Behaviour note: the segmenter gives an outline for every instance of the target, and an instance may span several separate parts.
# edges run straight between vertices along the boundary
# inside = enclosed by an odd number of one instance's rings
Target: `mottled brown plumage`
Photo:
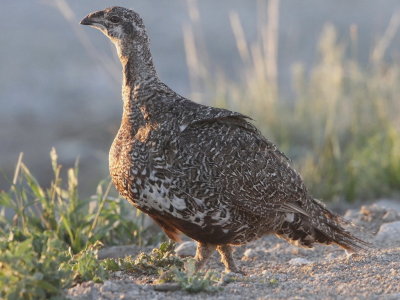
[[[353,236],[342,227],[344,221],[310,196],[299,175],[290,165],[287,157],[249,122],[247,117],[239,113],[197,104],[179,95],[161,82],[154,68],[144,25],[138,14],[125,8],[113,7],[89,15],[80,23],[100,29],[116,46],[123,68],[123,114],[120,128],[110,150],[109,165],[113,182],[122,196],[154,219],[171,239],[178,240],[179,234],[183,233],[199,242],[196,258],[200,268],[215,249],[219,251],[227,270],[238,272],[232,258],[230,245],[239,245],[256,239],[266,234],[275,234],[299,246],[310,247],[315,243],[337,244],[348,250],[360,250],[367,244]]]

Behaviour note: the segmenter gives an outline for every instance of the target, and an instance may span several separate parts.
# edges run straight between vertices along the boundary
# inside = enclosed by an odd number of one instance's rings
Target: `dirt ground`
[[[372,205],[364,206],[359,209],[347,211],[346,217],[364,229],[356,228],[359,236],[373,243],[376,248],[370,251],[349,256],[340,248],[333,246],[318,246],[311,250],[299,248],[290,245],[284,241],[272,236],[268,236],[243,246],[237,247],[235,253],[236,262],[247,275],[237,276],[232,280],[221,280],[221,290],[214,293],[203,292],[196,294],[191,294],[180,290],[164,292],[156,291],[154,283],[155,277],[137,277],[119,272],[115,272],[110,280],[105,281],[102,285],[91,282],[85,282],[66,291],[68,296],[73,299],[235,299],[400,299],[400,202],[386,201],[381,201]],[[143,250],[134,246],[105,249],[102,256],[116,256],[123,255],[127,252],[133,255]],[[216,252],[206,268],[222,273],[223,267]]]

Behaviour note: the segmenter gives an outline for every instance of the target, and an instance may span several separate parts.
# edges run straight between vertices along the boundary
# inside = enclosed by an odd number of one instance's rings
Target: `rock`
[[[106,280],[101,288],[101,291],[104,292],[118,292],[120,289],[119,285],[114,282],[107,280],[107,282]]]
[[[77,299],[99,299],[100,290],[101,284],[95,284],[95,283],[91,281],[89,282],[84,282],[75,286],[74,287],[67,290],[66,292],[68,299],[74,300]]]
[[[338,252],[331,252],[329,253],[325,256],[325,260],[328,261],[338,258],[339,254]]]
[[[113,258],[122,258],[129,255],[135,256],[138,252],[138,246],[134,245],[129,245],[127,246],[115,246],[102,249],[99,250],[98,255],[98,259]]]
[[[253,249],[252,248],[248,248],[248,250],[247,248],[243,254],[243,257],[247,259],[255,258],[257,255],[257,251],[256,251]]]
[[[396,245],[400,245],[400,221],[395,222],[382,224],[374,240],[377,246],[382,245],[387,245],[385,246],[392,245],[390,246]]]
[[[377,202],[370,205],[365,205],[361,207],[359,211],[354,210],[350,210],[346,212],[345,218],[349,219],[355,224],[364,228],[370,233],[377,232],[383,223],[388,223],[398,221],[400,220],[400,209],[400,204],[398,204],[394,201],[385,200],[381,200]]]
[[[383,200],[380,200],[375,203],[376,205],[386,209],[386,210],[390,210],[390,209],[394,210],[398,213],[400,213],[400,200],[395,201],[397,200],[381,199]]]
[[[248,248],[245,250],[241,259],[244,260],[251,260],[256,259],[263,256],[267,251],[262,247],[257,247],[253,248]]]
[[[358,218],[360,214],[359,210],[357,209],[349,209],[349,211],[348,209],[344,215],[344,218],[348,220],[354,220]]]
[[[222,275],[220,279],[220,284],[223,285],[229,284],[229,283],[237,281],[244,277],[243,276],[243,275],[239,273],[229,272],[230,273],[226,273],[222,274]]]
[[[301,258],[297,257],[299,258],[294,258],[288,261],[290,262],[287,262],[291,265],[302,265],[311,264],[312,262],[304,258]]]
[[[172,291],[176,291],[180,289],[181,288],[179,284],[175,283],[167,283],[163,284],[158,284],[153,286],[154,290],[157,291],[167,292]]]
[[[115,273],[114,271],[114,276],[119,277],[121,277],[123,275],[122,271],[116,271]]]
[[[373,219],[374,218],[379,218],[385,214],[387,210],[385,208],[374,203],[375,204],[369,205],[365,205],[361,206],[360,211],[361,214],[365,216],[368,216]]]
[[[276,273],[275,275],[274,273],[273,279],[274,279],[280,282],[287,281],[288,279],[288,275],[286,274],[280,273]]]
[[[180,257],[194,257],[196,253],[196,250],[197,246],[195,242],[187,241],[189,242],[184,242],[177,246],[174,251],[175,251],[176,255],[177,255]]]
[[[384,216],[383,215],[383,220],[388,223],[396,221],[400,219],[399,213],[396,210],[392,209],[388,209]]]
[[[120,299],[128,299],[126,300],[135,299],[139,299],[139,290],[133,290],[131,291],[127,291],[126,294],[122,294],[120,297]]]

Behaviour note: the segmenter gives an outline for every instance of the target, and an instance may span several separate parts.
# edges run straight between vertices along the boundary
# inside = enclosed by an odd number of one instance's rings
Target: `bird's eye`
[[[110,19],[111,22],[115,23],[119,23],[120,22],[120,18],[116,16],[112,16]]]

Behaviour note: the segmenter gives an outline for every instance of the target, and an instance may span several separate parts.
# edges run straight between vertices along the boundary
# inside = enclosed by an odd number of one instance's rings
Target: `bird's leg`
[[[217,251],[219,252],[221,257],[221,261],[225,266],[225,271],[228,272],[232,272],[242,274],[244,273],[238,269],[234,261],[232,254],[232,247],[229,245],[218,245],[217,247]]]
[[[200,270],[215,250],[216,246],[211,244],[203,243],[198,242],[197,247],[195,258],[196,262],[196,271]]]

